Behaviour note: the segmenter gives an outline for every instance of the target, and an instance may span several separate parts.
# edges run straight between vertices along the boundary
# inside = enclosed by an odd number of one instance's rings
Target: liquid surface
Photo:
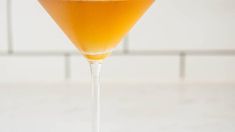
[[[148,8],[152,4],[154,0],[39,0],[39,1],[66,34],[80,51],[84,54],[84,56],[90,60],[101,60],[108,56],[111,51],[119,42],[136,22]]]

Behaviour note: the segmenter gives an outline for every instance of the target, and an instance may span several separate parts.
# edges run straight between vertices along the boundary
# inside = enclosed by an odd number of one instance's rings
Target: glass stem
[[[100,132],[100,72],[102,64],[101,62],[90,62],[91,75],[92,83],[92,132]]]

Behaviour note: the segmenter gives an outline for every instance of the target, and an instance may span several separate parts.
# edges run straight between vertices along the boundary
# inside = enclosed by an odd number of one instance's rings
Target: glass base
[[[107,52],[109,53],[100,54],[96,54],[92,55],[88,54],[83,54],[88,60],[89,62],[98,61],[102,61],[103,60],[111,54],[111,52]]]
[[[98,52],[94,53],[81,51],[81,52],[85,58],[87,58],[89,62],[95,62],[104,60],[106,58],[111,54],[112,50],[108,50],[103,52]]]

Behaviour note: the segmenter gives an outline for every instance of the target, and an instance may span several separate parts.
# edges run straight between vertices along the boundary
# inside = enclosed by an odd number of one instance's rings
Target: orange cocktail
[[[142,15],[148,8],[154,0],[39,0],[43,6],[53,18],[71,40],[82,53],[85,56],[90,60],[100,60],[104,59],[119,42]]]

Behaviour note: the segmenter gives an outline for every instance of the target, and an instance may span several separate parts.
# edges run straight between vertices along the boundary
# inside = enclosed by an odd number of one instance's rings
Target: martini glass
[[[111,54],[112,49],[115,48],[120,41],[137,21],[151,5],[155,0],[38,0],[41,4],[49,14],[55,21],[63,31],[70,39],[73,43],[80,51],[90,64],[91,73],[92,79],[92,93],[93,111],[92,132],[100,132],[100,84],[99,79],[102,61]]]

